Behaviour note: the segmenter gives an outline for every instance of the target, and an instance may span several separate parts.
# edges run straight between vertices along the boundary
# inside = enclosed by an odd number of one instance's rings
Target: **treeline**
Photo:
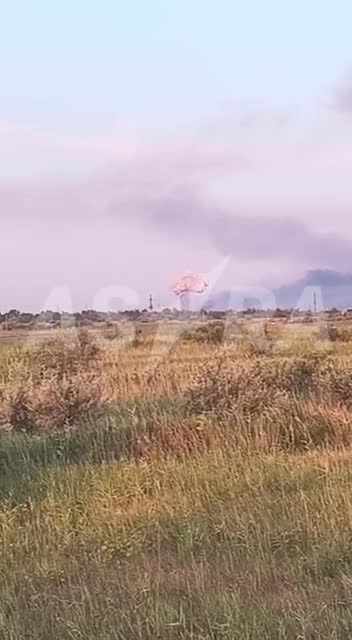
[[[64,327],[81,327],[102,324],[115,323],[124,320],[132,321],[177,320],[188,318],[202,318],[212,320],[222,320],[231,315],[264,317],[268,316],[269,312],[252,309],[248,309],[241,312],[204,310],[194,311],[184,311],[167,308],[154,313],[146,309],[141,310],[137,309],[133,310],[103,312],[94,310],[84,310],[72,313],[47,310],[38,313],[22,312],[16,309],[11,309],[7,312],[0,314],[0,330],[27,329],[46,329]],[[280,311],[280,317],[288,317],[290,312]]]
[[[343,311],[335,308],[315,314],[311,311],[305,311],[297,309],[279,309],[274,310],[257,309],[253,307],[240,311],[216,311],[212,310],[182,311],[174,309],[166,309],[156,312],[152,312],[146,309],[141,310],[137,309],[133,310],[103,312],[94,310],[84,310],[72,313],[47,310],[38,313],[22,312],[16,309],[11,309],[7,312],[0,314],[0,330],[27,329],[46,329],[64,327],[85,327],[103,323],[107,324],[118,322],[122,320],[149,322],[155,320],[178,320],[190,318],[213,320],[223,320],[231,316],[238,318],[242,317],[253,318],[268,318],[281,321],[295,320],[301,322],[312,322],[318,316],[335,320],[352,319],[352,310]]]
[[[2,330],[10,330],[24,328],[28,329],[41,328],[53,328],[75,326],[90,326],[98,323],[115,322],[127,317],[129,319],[138,319],[144,313],[138,310],[119,312],[100,312],[93,310],[86,310],[72,313],[47,310],[38,313],[22,312],[16,309],[12,309],[7,312],[0,314],[0,325]]]

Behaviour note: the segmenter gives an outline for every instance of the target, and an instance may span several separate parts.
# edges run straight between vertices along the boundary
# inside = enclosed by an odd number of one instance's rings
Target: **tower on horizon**
[[[313,299],[313,309],[314,313],[317,313],[317,298],[316,293],[314,290]]]
[[[154,307],[153,306],[153,298],[151,293],[149,296],[149,311],[152,312]]]

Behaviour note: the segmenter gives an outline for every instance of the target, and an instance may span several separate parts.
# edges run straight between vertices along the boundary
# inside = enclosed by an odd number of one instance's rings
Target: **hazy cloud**
[[[60,149],[60,158],[69,167],[83,158],[85,166],[92,169],[78,173],[60,171],[26,179],[3,178],[0,184],[0,216],[3,245],[0,264],[4,272],[15,254],[12,276],[6,282],[8,300],[18,273],[45,282],[47,289],[52,279],[66,278],[78,288],[85,288],[85,299],[89,297],[89,288],[106,284],[106,280],[130,282],[139,287],[165,283],[173,270],[191,267],[202,269],[205,262],[209,265],[221,255],[232,255],[234,272],[238,273],[242,265],[267,264],[269,271],[294,268],[328,267],[349,271],[352,247],[347,231],[352,198],[350,183],[351,150],[343,139],[324,135],[325,124],[319,127],[313,122],[305,122],[284,113],[258,109],[219,123],[218,129],[198,131],[193,135],[176,135],[152,140],[112,137],[82,139],[64,138],[13,128],[0,127],[4,166],[7,152],[16,151],[14,158],[22,157],[22,142],[26,150],[28,166],[38,147],[44,149],[42,159]],[[342,234],[324,232],[323,220],[329,222],[328,229],[337,229],[337,219],[342,220]],[[349,92],[346,85],[341,107],[347,108]],[[11,251],[6,249],[11,239]]]
[[[233,209],[224,209],[204,201],[188,188],[180,187],[166,196],[146,199],[132,203],[123,210],[124,215],[135,217],[143,224],[163,230],[168,237],[172,235],[193,241],[196,246],[203,242],[224,255],[231,255],[238,259],[269,260],[273,259],[291,261],[296,264],[300,262],[314,266],[328,266],[338,268],[346,268],[351,258],[352,250],[352,243],[338,234],[315,231],[296,217],[286,215],[281,217],[251,210],[239,212]]]
[[[335,105],[338,110],[344,113],[352,113],[352,70],[346,76],[344,80],[339,84],[335,91],[334,100]]]

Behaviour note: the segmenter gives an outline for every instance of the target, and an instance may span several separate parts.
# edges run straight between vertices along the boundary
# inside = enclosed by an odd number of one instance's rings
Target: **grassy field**
[[[154,343],[151,335],[141,335],[126,346],[116,338],[60,333],[42,344],[18,345],[1,351],[0,510],[0,638],[13,640],[212,639],[350,639],[352,635],[352,343],[347,328],[336,333],[323,327],[248,326],[237,334],[233,326],[220,341],[213,325],[199,332],[193,327],[175,343],[169,326]]]

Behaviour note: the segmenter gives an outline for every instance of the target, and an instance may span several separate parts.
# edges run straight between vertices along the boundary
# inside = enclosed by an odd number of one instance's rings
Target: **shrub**
[[[335,342],[346,342],[352,339],[352,334],[351,329],[344,327],[338,327],[335,325],[328,324],[327,329],[327,337],[330,341]]]
[[[80,374],[72,377],[62,378],[55,376],[49,377],[36,384],[29,382],[10,387],[6,391],[3,397],[2,410],[2,418],[9,428],[16,431],[38,432],[36,431],[72,428],[84,418],[89,418],[98,413],[104,406],[102,389],[98,379],[90,374]]]
[[[97,343],[93,335],[86,329],[81,328],[77,331],[66,331],[44,342],[28,348],[27,355],[29,370],[32,377],[40,379],[51,373],[59,378],[63,378],[92,368],[101,352],[100,348]]]
[[[188,331],[183,334],[183,340],[206,344],[212,344],[219,345],[223,342],[225,331],[225,322],[221,321],[212,321],[214,322],[209,322],[194,328]]]
[[[319,371],[319,379],[318,383],[322,395],[330,398],[332,402],[338,403],[347,406],[348,408],[352,408],[352,362],[350,358],[345,359],[341,358],[331,358],[326,359],[322,364]]]
[[[117,340],[121,338],[121,331],[119,325],[116,323],[111,322],[107,322],[106,325],[102,331],[102,335],[104,339],[109,340]]]
[[[189,330],[183,334],[183,339],[187,341],[192,341],[205,344],[221,345],[224,344],[236,344],[240,346],[242,350],[247,352],[251,355],[268,353],[271,350],[274,340],[271,334],[259,330],[248,331],[242,323],[235,322],[215,321],[211,321]]]
[[[100,353],[100,349],[91,334],[85,330],[81,330],[77,333],[68,332],[52,338],[46,342],[27,347],[14,353],[8,364],[7,381],[1,391],[1,423],[16,431],[27,431],[32,432],[51,429],[71,428],[84,417],[88,417],[100,410],[104,405],[102,386],[94,366]]]
[[[223,429],[223,438],[229,446],[254,448],[258,445],[267,449],[278,448],[286,450],[305,449],[330,445],[349,445],[352,441],[352,359],[311,355],[286,358],[282,357],[234,360],[226,355],[206,366],[193,386],[185,395],[188,415],[211,421],[215,429]]]
[[[191,412],[220,411],[236,408],[245,414],[257,413],[270,406],[281,403],[286,396],[307,395],[317,387],[318,381],[317,373],[320,361],[319,357],[273,358],[265,359],[261,358],[234,360],[225,356],[221,359],[213,362],[205,367],[194,386],[190,389],[187,395],[187,403]]]

